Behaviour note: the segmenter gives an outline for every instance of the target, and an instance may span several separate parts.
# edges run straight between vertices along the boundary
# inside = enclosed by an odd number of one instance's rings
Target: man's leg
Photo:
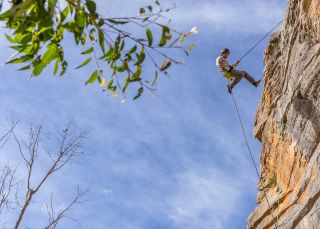
[[[230,85],[232,88],[243,78],[245,74],[241,71],[239,71],[234,69],[230,71],[230,72],[233,77],[233,79],[231,81]]]
[[[227,86],[228,91],[231,95],[233,87],[240,81],[243,77],[244,76],[242,72],[235,70],[231,70],[230,73],[232,76],[231,83],[227,85]]]
[[[232,90],[235,85],[244,77],[246,77],[244,78],[250,82],[250,83],[256,87],[259,85],[260,81],[260,80],[257,81],[252,78],[247,72],[243,71],[241,71],[233,69],[233,70],[230,71],[230,73],[233,77],[230,84],[227,85],[228,91],[230,93],[232,93]]]
[[[253,77],[252,77],[245,71],[243,71],[244,77],[244,78],[250,82],[252,84],[254,84],[256,82]]]
[[[231,72],[230,72],[234,78],[232,81],[231,85],[234,86],[240,81],[243,77],[252,84],[256,86],[256,82],[257,83],[259,82],[257,81],[252,77],[245,71],[241,71],[237,70],[233,69],[235,70],[231,70]]]

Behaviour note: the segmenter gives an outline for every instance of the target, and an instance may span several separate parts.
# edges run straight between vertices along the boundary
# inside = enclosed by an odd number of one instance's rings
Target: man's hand
[[[235,68],[232,66],[227,66],[226,68],[227,72],[229,72]]]

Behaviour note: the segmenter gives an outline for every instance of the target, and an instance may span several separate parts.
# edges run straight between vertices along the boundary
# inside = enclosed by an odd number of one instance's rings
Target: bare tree
[[[3,209],[7,208],[13,203],[10,198],[14,188],[17,184],[15,180],[15,176],[16,168],[14,169],[7,165],[5,165],[0,167],[0,214],[2,213]],[[16,126],[18,122],[11,122],[11,125],[8,131],[0,137],[0,148],[1,150],[10,138],[12,134],[14,129]]]
[[[51,162],[46,173],[42,177],[38,183],[34,184],[31,183],[34,166],[39,152],[39,145],[41,141],[42,130],[42,126],[40,125],[30,129],[28,143],[23,146],[20,141],[14,133],[14,137],[18,146],[21,155],[24,161],[27,168],[27,192],[21,209],[17,220],[15,225],[15,229],[18,228],[32,199],[38,192],[43,185],[48,179],[52,175],[62,168],[69,162],[74,158],[83,155],[82,151],[81,151],[85,137],[85,134],[81,133],[74,136],[70,130],[70,125],[67,126],[58,137],[57,139],[59,143],[58,149],[55,153],[48,150],[45,147],[43,148],[49,157]],[[79,198],[83,195],[78,194],[76,198],[74,204],[78,202]],[[61,217],[57,219],[58,221]]]
[[[56,215],[55,213],[53,205],[53,195],[51,195],[50,204],[46,204],[49,221],[48,224],[44,229],[55,229],[60,221],[64,218],[68,218],[73,220],[75,221],[77,221],[69,216],[68,215],[72,208],[77,204],[83,203],[82,202],[82,200],[81,200],[86,193],[87,192],[86,190],[82,190],[78,187],[76,196],[74,198],[64,209],[61,209]]]
[[[42,126],[31,127],[29,132],[27,141],[21,140],[17,135],[14,130],[16,126],[17,122],[11,124],[12,125],[9,131],[0,138],[0,147],[2,148],[12,135],[14,139],[27,170],[27,174],[25,179],[26,191],[22,200],[18,197],[18,193],[14,193],[14,189],[21,191],[21,183],[16,182],[16,169],[13,169],[9,166],[0,167],[0,212],[11,203],[15,203],[19,213],[14,228],[18,229],[32,200],[51,176],[62,169],[66,164],[83,155],[82,149],[86,134],[82,132],[75,134],[72,130],[70,124],[58,134],[54,135],[57,142],[55,145],[56,150],[49,150],[45,143],[42,139],[44,138],[44,132]],[[54,229],[63,218],[73,219],[68,215],[74,206],[82,202],[83,197],[87,191],[81,190],[78,186],[77,193],[70,203],[67,204],[65,208],[55,212],[52,194],[50,204],[47,204],[48,220],[48,224],[43,228],[48,229]],[[34,171],[37,164],[39,164],[39,153],[43,153],[48,156],[49,163],[43,174],[37,180]]]
[[[3,166],[5,167],[1,168],[0,177],[0,215],[4,208],[8,208],[10,204],[14,203],[10,200],[10,195],[12,194],[12,190],[13,190],[16,184],[15,179],[15,175],[16,169],[12,169],[12,168],[8,166]]]

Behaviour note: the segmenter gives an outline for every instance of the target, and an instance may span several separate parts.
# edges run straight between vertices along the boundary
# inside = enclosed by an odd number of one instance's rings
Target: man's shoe
[[[228,83],[227,88],[228,91],[231,95],[232,93],[232,91],[233,87],[229,84]]]
[[[256,87],[258,87],[261,80],[258,80],[254,82],[253,85]]]

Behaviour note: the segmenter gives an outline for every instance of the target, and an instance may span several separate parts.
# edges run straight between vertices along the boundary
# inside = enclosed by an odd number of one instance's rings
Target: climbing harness
[[[227,73],[223,73],[223,76],[229,80],[232,80],[233,77],[231,73],[229,72],[225,72]]]

